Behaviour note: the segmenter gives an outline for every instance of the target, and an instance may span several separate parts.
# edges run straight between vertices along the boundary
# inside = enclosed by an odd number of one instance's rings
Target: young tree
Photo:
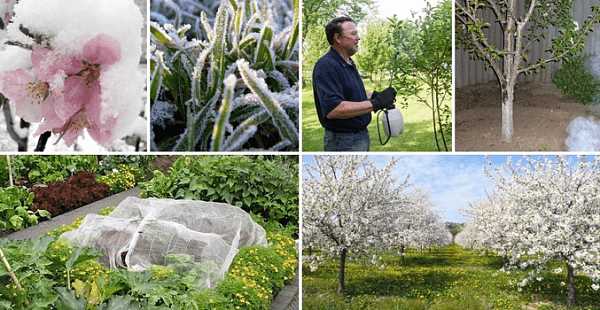
[[[483,235],[485,244],[508,258],[506,268],[530,269],[529,276],[518,285],[522,287],[539,278],[540,272],[546,270],[552,261],[563,261],[567,271],[568,306],[576,304],[575,272],[580,272],[589,276],[595,284],[591,287],[598,290],[600,279],[600,186],[600,158],[573,158],[558,157],[539,159],[528,158],[523,162],[509,163],[502,167],[488,172],[495,182],[496,188],[493,199],[476,207],[474,224]]]
[[[390,82],[406,100],[409,97],[415,96],[419,102],[427,106],[432,111],[432,124],[435,142],[438,150],[448,150],[447,139],[451,138],[451,113],[449,105],[445,104],[446,100],[451,96],[452,72],[452,39],[450,35],[452,27],[452,4],[447,0],[434,7],[427,3],[424,16],[403,21],[392,17],[389,21],[391,29],[388,42],[395,50],[388,64],[388,70],[390,77]]]
[[[560,61],[580,52],[584,48],[586,36],[600,20],[600,12],[597,5],[591,7],[591,15],[579,26],[573,19],[571,12],[573,0],[558,1],[554,0],[528,0],[524,1],[510,0],[455,0],[456,8],[455,12],[457,23],[457,37],[471,54],[485,62],[493,71],[497,77],[500,85],[502,97],[502,141],[511,142],[513,134],[513,111],[514,91],[518,77],[522,74],[531,74],[545,67],[548,63]],[[529,53],[536,43],[546,39],[552,28],[558,29],[558,35],[552,39],[552,44],[545,56],[534,62],[530,62],[528,57]],[[503,43],[497,46],[489,40],[487,31],[491,24],[497,24],[503,36]],[[485,18],[488,12],[493,12],[496,20],[490,20]]]
[[[389,23],[383,20],[376,19],[368,21],[360,27],[361,37],[359,52],[354,57],[358,65],[361,74],[366,75],[374,85],[375,89],[383,89],[382,81],[389,79],[385,74],[387,63],[393,49],[385,40],[389,31]]]
[[[406,194],[407,181],[397,183],[392,174],[396,160],[390,160],[383,168],[379,168],[365,156],[315,156],[315,164],[306,167],[306,177],[303,183],[303,239],[305,248],[315,248],[319,250],[318,254],[304,256],[313,270],[322,258],[321,255],[339,258],[338,293],[343,294],[345,287],[345,271],[346,259],[349,254],[366,254],[379,242],[381,235],[389,229],[390,214],[394,214],[396,207],[406,205],[408,198]]]

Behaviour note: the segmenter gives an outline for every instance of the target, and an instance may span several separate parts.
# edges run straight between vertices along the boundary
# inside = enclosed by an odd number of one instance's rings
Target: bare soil
[[[578,116],[599,115],[600,111],[595,107],[596,111],[579,103],[574,99],[562,96],[559,90],[552,84],[533,82],[523,82],[517,85],[515,93],[515,100],[513,108],[514,134],[511,143],[501,142],[501,93],[496,82],[464,87],[456,90],[456,111],[455,142],[457,151],[568,151],[565,142],[569,123]]]

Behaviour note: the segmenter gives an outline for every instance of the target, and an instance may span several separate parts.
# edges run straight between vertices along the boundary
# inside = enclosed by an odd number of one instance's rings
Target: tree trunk
[[[576,290],[574,280],[575,275],[574,273],[574,269],[571,265],[567,263],[567,284],[568,294],[567,305],[570,306],[574,306],[576,302]]]
[[[514,90],[514,84],[508,82],[508,85],[502,89],[502,141],[508,143],[512,142],[513,130],[513,112]]]
[[[401,264],[404,265],[405,263],[405,247],[403,244],[400,249],[401,253]]]
[[[338,284],[338,288],[337,290],[338,294],[344,294],[345,288],[345,264],[346,260],[347,250],[345,247],[341,252],[340,256],[339,265]]]
[[[517,1],[511,0],[507,4],[509,13],[507,17],[504,33],[504,49],[507,53],[503,58],[503,71],[504,79],[500,81],[502,93],[502,141],[508,143],[512,142],[513,130],[513,112],[514,90],[517,75],[518,61],[515,49],[516,48],[515,35],[517,31],[516,19],[515,18],[517,10]]]
[[[436,123],[436,111],[435,100],[433,92],[433,81],[429,81],[429,87],[431,91],[431,99],[432,119],[432,125],[434,134],[435,144],[436,142],[437,151],[441,151],[441,150],[438,139]]]
[[[440,108],[439,87],[438,83],[437,78],[435,78],[436,80],[435,84],[435,88],[432,89],[432,91],[435,95],[435,109],[437,114],[438,126],[445,151],[448,151],[448,147],[446,142],[445,139],[444,130],[442,124]]]

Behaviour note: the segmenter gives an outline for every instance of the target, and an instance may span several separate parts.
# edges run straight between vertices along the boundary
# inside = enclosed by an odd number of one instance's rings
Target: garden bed
[[[69,309],[111,309],[118,306],[129,309],[292,309],[298,304],[297,250],[295,239],[298,233],[298,157],[274,156],[186,156],[178,158],[166,172],[154,171],[154,177],[137,188],[112,196],[64,214],[26,230],[14,233],[0,243],[0,247],[11,264],[21,289],[13,281],[4,267],[0,269],[0,309],[29,309],[32,302],[44,308],[60,308],[69,305]],[[76,248],[58,236],[70,231],[79,237],[78,227],[86,223],[82,216],[93,212],[110,217],[119,200],[138,194],[145,197],[187,199],[222,202],[237,206],[249,213],[254,221],[266,230],[266,245],[253,245],[240,247],[221,281],[207,288],[200,282],[211,262],[189,260],[194,256],[172,253],[166,256],[164,264],[152,266],[144,271],[130,271],[124,268],[110,269],[99,262],[102,253],[90,248]]]
[[[145,180],[148,173],[149,160],[155,157],[91,156],[13,156],[9,162],[6,157],[0,157],[0,210],[0,235],[5,235],[40,223],[48,219],[79,208],[106,197],[132,188],[139,182]],[[11,185],[9,181],[9,165],[15,181]]]

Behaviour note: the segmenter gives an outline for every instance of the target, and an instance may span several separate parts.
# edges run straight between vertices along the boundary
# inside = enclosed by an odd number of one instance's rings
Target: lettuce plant
[[[160,24],[155,22],[151,23],[152,44],[150,97],[152,108],[151,115],[153,150],[194,151],[232,151],[258,149],[291,151],[298,149],[298,9],[298,0],[289,3],[284,0],[278,1],[232,0],[221,2],[211,20],[214,4],[200,10],[199,21],[178,27],[170,23]],[[172,22],[176,25],[181,23],[184,8],[191,9],[193,1],[153,1],[153,20],[160,22]],[[273,8],[281,8],[287,2],[293,9],[293,18],[284,18],[291,10],[276,17],[280,13]],[[175,20],[168,19],[165,6],[175,12]]]

